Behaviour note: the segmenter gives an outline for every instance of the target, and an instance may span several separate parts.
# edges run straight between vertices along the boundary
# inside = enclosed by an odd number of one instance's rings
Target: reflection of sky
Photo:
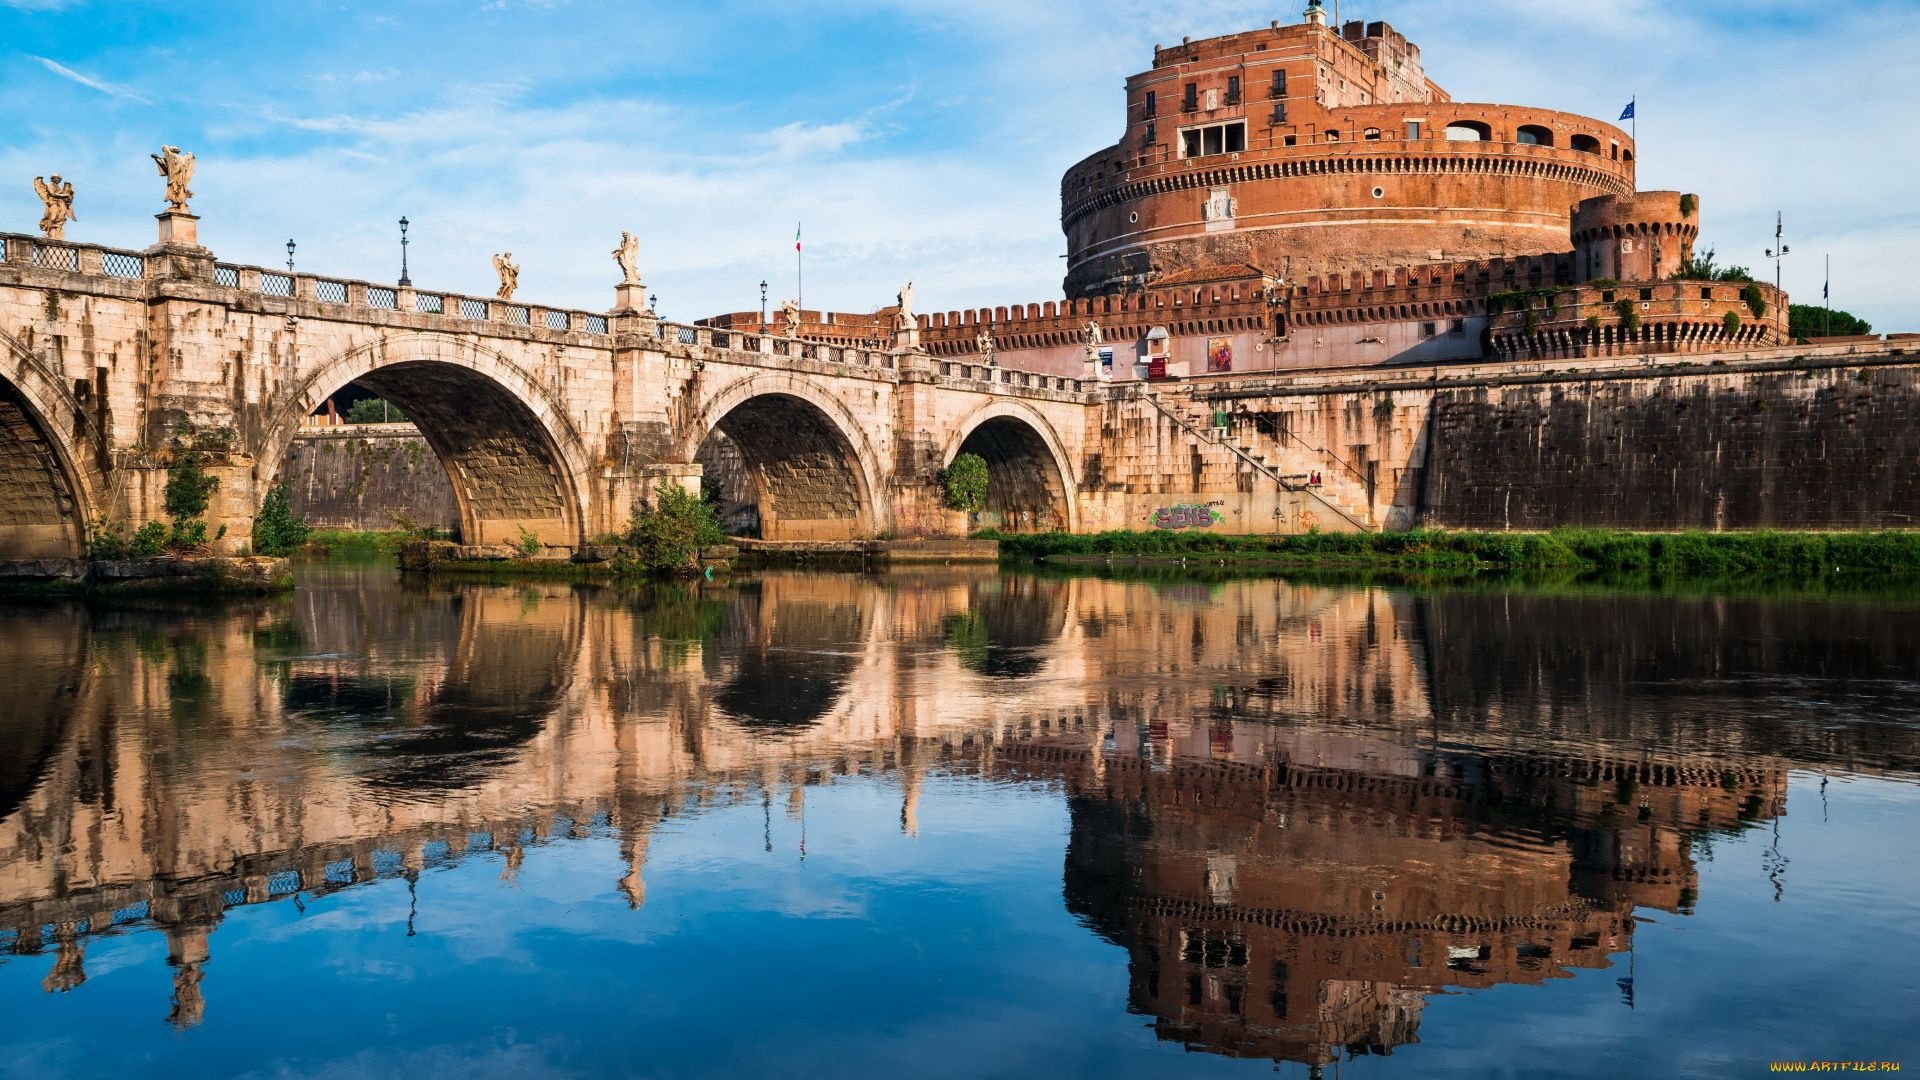
[[[1154,1040],[1147,1018],[1127,1013],[1127,955],[1076,924],[1060,900],[1067,817],[1057,789],[954,779],[927,783],[917,839],[900,835],[897,783],[856,778],[808,790],[804,829],[777,792],[767,820],[754,800],[670,821],[655,834],[646,859],[647,905],[631,912],[616,883],[625,871],[612,835],[529,847],[514,888],[500,884],[501,855],[483,852],[419,878],[417,936],[408,938],[406,882],[392,878],[311,901],[304,916],[286,901],[234,909],[212,936],[205,1025],[178,1035],[163,1023],[170,987],[163,935],[147,932],[93,941],[86,958],[90,982],[73,994],[40,991],[52,954],[0,963],[0,1077],[179,1075],[233,1076],[1002,1075],[1041,1073],[1068,1076],[1250,1075],[1271,1066],[1194,1053]],[[1920,788],[1868,779],[1829,785],[1824,822],[1818,776],[1796,775],[1780,830],[1784,891],[1775,904],[1767,827],[1715,839],[1711,859],[1701,850],[1699,912],[1690,919],[1652,911],[1635,938],[1636,1010],[1620,1003],[1627,961],[1536,987],[1510,986],[1431,998],[1414,1046],[1341,1064],[1341,1076],[1758,1075],[1772,1058],[1920,1058],[1911,1019],[1920,1005],[1920,868],[1905,856],[1920,819]]]

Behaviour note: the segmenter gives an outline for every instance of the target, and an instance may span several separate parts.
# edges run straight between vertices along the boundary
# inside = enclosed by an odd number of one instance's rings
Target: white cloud
[[[126,86],[90,77],[46,57],[35,56],[31,57],[52,73],[68,80],[109,95],[133,101],[140,104],[152,104],[148,99],[132,89]]]

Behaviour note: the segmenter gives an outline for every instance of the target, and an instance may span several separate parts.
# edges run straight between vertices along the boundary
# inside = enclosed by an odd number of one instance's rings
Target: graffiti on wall
[[[1223,505],[1225,501],[1216,501],[1205,505],[1183,504],[1158,508],[1149,517],[1155,528],[1166,530],[1178,530],[1190,528],[1211,528],[1215,523],[1225,521],[1225,514],[1212,508]]]

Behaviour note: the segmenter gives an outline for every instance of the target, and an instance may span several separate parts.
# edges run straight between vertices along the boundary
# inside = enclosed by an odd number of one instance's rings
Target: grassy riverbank
[[[1502,533],[1438,530],[1374,533],[1313,533],[1289,536],[1240,536],[1193,532],[1112,532],[1088,535],[1063,534],[985,535],[1000,541],[1003,555],[1011,560],[1059,565],[1125,563],[1141,565],[1184,563],[1283,570],[1378,570],[1458,573],[1544,571],[1631,578],[1812,580],[1836,576],[1920,577],[1920,532],[1835,532],[1646,533],[1591,529],[1567,529],[1541,533]]]

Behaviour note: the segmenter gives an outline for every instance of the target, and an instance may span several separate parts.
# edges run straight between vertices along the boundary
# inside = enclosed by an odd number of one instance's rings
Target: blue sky
[[[76,239],[134,248],[151,243],[161,184],[146,156],[165,140],[196,152],[201,240],[226,261],[274,265],[294,237],[301,269],[380,281],[397,274],[397,218],[413,220],[413,279],[423,287],[490,294],[492,252],[510,249],[522,267],[522,295],[535,302],[603,309],[612,303],[610,250],[624,227],[642,236],[642,272],[672,319],[756,307],[763,276],[774,300],[793,293],[793,224],[806,221],[808,305],[871,311],[913,276],[923,310],[1057,298],[1063,267],[1057,184],[1063,168],[1118,137],[1124,77],[1148,65],[1153,44],[1295,19],[1302,4],[1121,0],[857,0],[682,4],[491,0],[473,2],[153,5],[79,0],[0,0],[0,230],[31,232],[40,213],[31,178],[57,170],[77,185]],[[1920,245],[1920,145],[1911,108],[1920,79],[1920,4],[1595,0],[1343,0],[1342,16],[1388,20],[1422,46],[1428,71],[1459,100],[1536,104],[1611,119],[1632,95],[1640,97],[1641,187],[1701,194],[1704,243],[1759,272],[1777,208],[1788,215],[1787,289],[1817,304],[1825,254],[1834,256],[1834,299],[1886,330],[1920,330],[1920,290],[1906,264]]]

